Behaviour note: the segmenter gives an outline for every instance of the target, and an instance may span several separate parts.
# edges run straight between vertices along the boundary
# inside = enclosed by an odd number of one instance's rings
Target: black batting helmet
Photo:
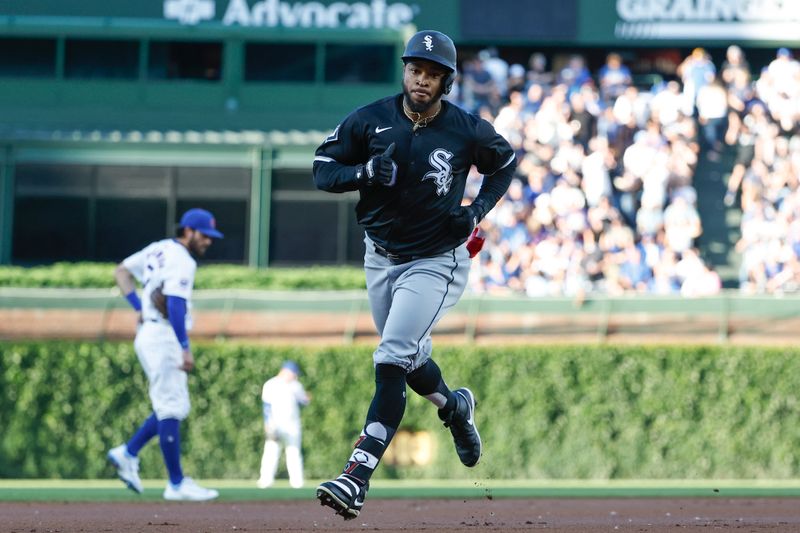
[[[410,60],[415,59],[422,59],[434,62],[448,69],[450,73],[445,80],[444,85],[444,94],[449,94],[456,76],[456,49],[452,40],[446,35],[440,32],[433,30],[419,31],[409,39],[402,57],[405,64]]]

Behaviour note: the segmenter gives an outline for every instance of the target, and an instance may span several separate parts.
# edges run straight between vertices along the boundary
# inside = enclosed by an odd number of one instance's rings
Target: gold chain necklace
[[[415,131],[420,128],[425,127],[438,115],[442,108],[441,102],[436,112],[432,115],[427,117],[422,117],[421,114],[410,110],[404,99],[403,104],[403,109],[406,116],[412,121],[413,125],[412,131],[416,132]],[[416,119],[413,118],[412,115],[416,115]]]

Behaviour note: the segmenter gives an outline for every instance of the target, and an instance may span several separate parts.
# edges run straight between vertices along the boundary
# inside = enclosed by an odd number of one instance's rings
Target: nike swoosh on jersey
[[[390,127],[379,128],[381,127],[376,126],[375,131],[376,134],[387,130],[392,129],[391,125]]]

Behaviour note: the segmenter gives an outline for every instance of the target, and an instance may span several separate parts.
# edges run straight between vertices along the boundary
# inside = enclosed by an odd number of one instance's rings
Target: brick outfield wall
[[[721,335],[718,317],[687,317],[638,313],[614,315],[607,326],[607,335],[601,336],[598,332],[602,316],[584,315],[550,317],[537,314],[496,313],[480,315],[472,321],[467,315],[454,313],[445,316],[434,331],[434,342],[491,344],[496,343],[595,343],[600,342],[690,344],[714,344],[725,342],[733,344],[782,345],[795,344],[800,326],[800,318],[730,319],[726,338]],[[270,343],[296,343],[337,344],[353,342],[374,343],[378,341],[370,313],[244,312],[196,311],[194,315],[195,324],[191,339],[228,339]],[[132,340],[136,331],[135,316],[130,310],[92,310],[0,309],[0,339],[14,340],[39,339]]]

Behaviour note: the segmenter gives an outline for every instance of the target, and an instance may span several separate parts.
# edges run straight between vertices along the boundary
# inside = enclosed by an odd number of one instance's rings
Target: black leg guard
[[[455,407],[456,403],[454,393],[448,388],[443,379],[440,369],[433,359],[429,359],[425,364],[407,375],[407,382],[410,388],[420,395],[426,397],[435,403],[437,402],[430,397],[435,394],[440,395],[446,403],[441,409],[445,411],[450,411]]]
[[[345,466],[343,473],[352,477],[362,484],[367,483],[393,436],[403,417],[406,403],[406,375],[404,369],[395,365],[379,364],[376,367],[376,391],[369,409],[364,428],[352,454]]]
[[[377,364],[376,369],[376,390],[367,415],[367,421],[376,421],[388,427],[396,430],[403,418],[406,402],[406,375],[404,369],[398,366],[387,364]]]

